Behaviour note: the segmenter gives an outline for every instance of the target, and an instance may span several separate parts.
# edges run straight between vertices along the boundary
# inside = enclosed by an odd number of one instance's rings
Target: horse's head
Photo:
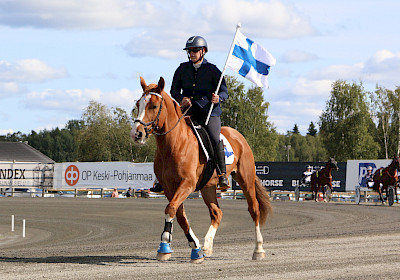
[[[134,120],[134,124],[130,134],[135,143],[143,144],[148,140],[149,135],[159,128],[160,119],[162,114],[163,96],[163,91],[165,84],[164,80],[161,76],[157,85],[153,84],[147,85],[144,79],[140,76],[140,81],[143,91],[141,98],[137,101],[136,106],[138,114],[136,119]]]
[[[330,168],[334,169],[339,170],[336,160],[335,161],[334,157],[330,157],[328,162],[327,164]]]
[[[392,163],[394,167],[396,170],[400,170],[400,160],[398,155],[394,155]]]

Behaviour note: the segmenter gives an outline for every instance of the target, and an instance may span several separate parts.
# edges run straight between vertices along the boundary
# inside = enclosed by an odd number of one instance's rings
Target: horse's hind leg
[[[260,226],[264,224],[267,216],[271,209],[269,197],[265,189],[262,185],[260,181],[255,175],[248,171],[243,177],[243,173],[236,175],[235,179],[239,184],[247,200],[248,206],[248,210],[254,222],[255,226],[255,248],[253,254],[253,260],[262,260],[265,256],[265,252],[263,248],[263,237],[260,228]]]
[[[211,220],[211,224],[207,233],[204,240],[203,250],[207,257],[211,256],[213,252],[213,242],[216,233],[221,221],[223,215],[218,203],[216,196],[215,186],[212,187],[204,188],[201,191],[203,199],[207,206],[209,210]]]

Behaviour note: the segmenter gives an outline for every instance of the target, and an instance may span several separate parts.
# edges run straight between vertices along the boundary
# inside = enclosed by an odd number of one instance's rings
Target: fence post
[[[74,196],[76,199],[77,195],[77,189],[75,188]]]

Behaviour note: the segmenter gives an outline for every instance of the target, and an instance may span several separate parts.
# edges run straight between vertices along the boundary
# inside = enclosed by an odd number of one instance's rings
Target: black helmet
[[[207,42],[206,41],[203,37],[199,36],[192,36],[187,40],[185,48],[182,50],[187,50],[190,48],[196,48],[203,47],[205,48],[205,52],[209,51],[208,50]]]

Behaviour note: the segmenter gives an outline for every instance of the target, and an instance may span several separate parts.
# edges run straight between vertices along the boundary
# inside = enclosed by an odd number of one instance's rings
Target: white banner
[[[367,167],[370,166],[373,168],[373,173],[378,169],[382,167],[386,167],[390,164],[392,160],[348,160],[347,162],[346,179],[346,191],[351,191],[355,190],[355,187],[360,185],[363,177],[364,177],[367,172]]]
[[[56,163],[54,173],[54,188],[115,188],[126,189],[130,187],[134,189],[148,189],[152,186],[155,179],[155,176],[152,163],[111,162],[69,162],[67,163]]]
[[[52,183],[52,179],[53,165],[52,163],[47,164],[38,162],[0,162],[0,187],[35,187],[37,188],[45,186],[46,187],[51,187]]]

